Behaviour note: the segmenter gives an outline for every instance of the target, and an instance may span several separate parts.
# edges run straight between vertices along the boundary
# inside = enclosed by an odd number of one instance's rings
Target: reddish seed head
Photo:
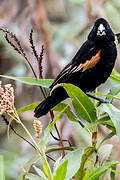
[[[33,126],[34,126],[36,134],[36,138],[39,139],[40,139],[40,135],[42,132],[42,125],[40,121],[36,120],[34,120]]]
[[[15,110],[14,103],[14,90],[12,86],[10,85],[12,84],[9,84],[5,85],[5,90],[3,89],[1,85],[2,85],[2,83],[0,80],[0,115],[2,115],[4,113],[10,113],[8,114],[14,113],[16,109]]]

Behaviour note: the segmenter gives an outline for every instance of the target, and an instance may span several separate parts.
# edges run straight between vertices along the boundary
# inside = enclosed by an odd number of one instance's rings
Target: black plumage
[[[61,83],[70,83],[75,85],[79,87],[86,93],[95,90],[96,87],[105,82],[110,75],[114,66],[117,55],[117,51],[115,43],[115,36],[110,27],[110,26],[106,20],[102,18],[99,19],[97,19],[90,33],[89,33],[87,41],[81,46],[77,53],[69,64],[62,70],[53,83],[50,87],[51,93],[51,95],[49,96],[42,102],[37,106],[34,112],[35,112],[35,117],[41,117],[41,116],[46,114],[49,110],[59,103],[69,97],[63,87],[59,87],[55,88],[55,86]]]

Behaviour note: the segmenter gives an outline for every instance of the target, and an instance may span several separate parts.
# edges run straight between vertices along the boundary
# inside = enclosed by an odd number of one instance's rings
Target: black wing
[[[82,64],[86,62],[86,60],[90,60],[92,56],[94,56],[97,52],[99,50],[96,46],[94,42],[87,40],[81,47],[76,54],[70,63],[66,66],[64,68],[56,78],[52,85],[50,86],[50,90],[51,89],[58,84],[63,83],[67,82],[65,81],[68,80],[69,76],[71,76],[72,73],[76,72],[77,68],[80,64]]]

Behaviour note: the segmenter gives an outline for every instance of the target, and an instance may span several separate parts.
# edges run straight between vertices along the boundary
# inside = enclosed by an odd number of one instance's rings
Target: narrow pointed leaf
[[[78,170],[80,166],[82,157],[84,153],[84,149],[82,148],[75,150],[72,152],[71,152],[64,157],[61,162],[61,165],[64,161],[68,160],[68,163],[67,170],[68,168],[65,180],[69,180],[75,175]]]
[[[23,179],[27,173],[28,173],[30,168],[35,162],[39,161],[40,157],[38,154],[36,154],[32,156],[29,161],[25,164],[23,168],[24,168],[24,171],[22,171],[17,180],[23,180]]]
[[[112,132],[108,134],[101,142],[99,146],[105,141],[113,137],[116,133],[114,132]]]
[[[120,83],[120,76],[115,74],[111,74],[109,78],[119,83]]]
[[[4,77],[5,78],[10,79],[21,82],[22,83],[29,84],[30,85],[34,85],[41,86],[47,88],[51,87],[50,86],[53,82],[53,80],[51,79],[38,79],[36,80],[35,78],[27,77],[16,77],[10,76],[0,75],[0,77]]]
[[[107,162],[103,165],[100,167],[96,168],[93,172],[93,174],[92,172],[88,178],[90,180],[96,180],[105,172],[112,167],[113,167],[117,164],[119,163],[115,161],[111,162]]]
[[[56,161],[53,166],[53,177],[54,177],[58,168],[60,164],[60,162],[62,158],[62,156],[60,156]]]
[[[71,110],[69,105],[65,103],[59,103],[59,104],[55,106],[52,110],[61,112],[66,106],[66,110],[63,112],[68,116],[69,120],[76,122],[80,122],[79,121],[76,116],[75,116]]]
[[[113,146],[112,144],[103,144],[103,146],[102,144],[98,150],[98,160],[100,165],[104,164],[104,162],[106,162],[109,158],[112,152]]]
[[[119,175],[120,177],[120,171],[117,171],[112,169],[111,171],[114,172],[114,173]]]
[[[65,89],[67,93],[71,99],[74,107],[76,111],[82,118],[91,123],[95,121],[96,119],[96,110],[93,103],[92,102],[84,92],[79,88],[78,87],[71,84],[62,84],[62,85]]]
[[[48,180],[43,171],[35,166],[33,166],[33,167],[39,176],[43,178],[43,180]]]
[[[66,109],[66,106],[54,119],[54,121],[50,124],[49,124],[45,130],[44,135],[40,142],[40,145],[43,149],[47,143],[49,135],[50,135],[50,131],[51,132],[53,127],[56,122],[60,117],[62,114]]]
[[[65,180],[66,175],[67,171],[68,160],[65,160],[63,164],[62,164],[57,168],[55,176],[54,175],[53,180]]]
[[[120,140],[120,110],[115,107],[111,104],[103,104],[104,113],[105,112],[107,112],[113,123],[116,129],[117,136],[118,136]]]
[[[40,177],[34,174],[30,173],[28,173],[25,177],[25,179],[30,180],[40,180]],[[43,180],[42,178],[41,180]],[[24,180],[24,179],[23,178],[23,180]]]
[[[89,157],[95,150],[95,147],[88,147],[87,149],[86,147],[84,154],[82,156],[80,166],[76,174],[75,175],[76,178],[78,179],[82,179],[83,178],[83,174],[84,168],[86,161]]]
[[[46,154],[51,152],[65,150],[74,151],[74,148],[69,146],[67,147],[61,147],[51,148],[49,149],[45,152]]]
[[[109,94],[105,95],[101,93],[94,93],[94,95],[102,96],[114,99],[120,100],[120,97],[114,96]]]
[[[41,102],[35,102],[37,103],[33,103],[23,107],[19,108],[17,111],[18,114],[28,111],[33,110],[37,107],[36,106]]]

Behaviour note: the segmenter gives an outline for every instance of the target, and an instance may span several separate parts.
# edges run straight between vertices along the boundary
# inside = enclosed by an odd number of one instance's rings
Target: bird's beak
[[[104,24],[100,24],[98,28],[97,35],[100,36],[106,35],[105,31],[105,27],[102,25]]]

